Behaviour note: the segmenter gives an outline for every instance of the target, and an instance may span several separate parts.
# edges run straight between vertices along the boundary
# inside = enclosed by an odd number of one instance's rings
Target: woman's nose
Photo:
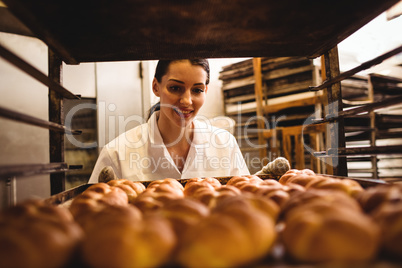
[[[192,99],[191,92],[190,90],[186,90],[181,96],[180,103],[187,106],[192,104]]]

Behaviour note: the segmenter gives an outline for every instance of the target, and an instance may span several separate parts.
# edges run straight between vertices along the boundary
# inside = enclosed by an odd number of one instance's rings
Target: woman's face
[[[170,64],[167,73],[162,78],[160,84],[155,77],[153,83],[153,92],[160,98],[161,110],[159,120],[164,120],[163,122],[173,123],[174,125],[182,127],[189,125],[197,114],[199,110],[202,106],[205,100],[207,89],[206,81],[207,79],[207,73],[201,66],[193,65],[187,60],[175,61]]]

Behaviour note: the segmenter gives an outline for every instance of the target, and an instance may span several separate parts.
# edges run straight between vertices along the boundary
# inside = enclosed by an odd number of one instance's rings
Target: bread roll
[[[286,252],[297,261],[313,263],[326,263],[365,262],[373,259],[376,257],[379,245],[379,230],[374,221],[364,214],[349,208],[326,203],[317,203],[306,206],[301,206],[287,214],[285,221],[285,229],[283,230],[282,237]]]
[[[342,191],[346,193],[351,196],[356,196],[359,192],[363,191],[363,189],[359,183],[353,180],[349,179],[341,179],[331,178],[323,176],[316,176],[315,175],[314,180],[312,180],[304,186],[308,189],[311,188],[320,189],[337,190]]]
[[[371,214],[375,222],[379,224],[381,231],[381,243],[383,251],[388,255],[398,259],[398,260],[402,260],[402,202],[398,202],[394,203],[390,202],[385,203]]]
[[[197,180],[192,179],[191,181],[188,181],[184,187],[184,195],[190,197],[188,196],[193,196],[195,192],[201,188],[208,188],[212,190],[219,187],[217,187],[206,181],[201,179],[196,181]]]
[[[250,261],[250,249],[253,247],[248,236],[240,222],[234,218],[227,215],[223,215],[213,214],[202,221],[197,225],[192,228],[191,232],[187,232],[182,245],[177,255],[177,262],[184,267],[233,267],[242,265]]]
[[[348,195],[343,192],[339,191],[335,191],[314,189],[309,190],[296,192],[292,194],[288,201],[282,206],[281,213],[281,217],[285,217],[287,213],[291,212],[293,209],[297,209],[302,208],[308,205],[315,204],[327,204],[330,206],[338,206],[345,207],[351,209],[360,213],[362,211],[360,206],[357,201]]]
[[[263,180],[257,176],[255,175],[246,175],[244,176],[234,176],[225,184],[228,185],[232,185],[236,187],[237,187],[245,183],[249,183],[258,185],[259,184],[263,182]]]
[[[146,213],[157,210],[163,207],[164,203],[160,200],[156,199],[153,195],[146,191],[141,194],[134,200],[133,205],[139,209],[144,213]],[[171,199],[173,200],[176,197],[172,195]]]
[[[387,184],[383,185],[379,185],[375,187],[370,187],[364,191],[360,192],[356,195],[356,199],[366,213],[373,213],[375,210],[380,208],[380,207],[389,203],[397,203],[402,202],[402,185],[398,184]]]
[[[182,198],[180,199],[172,200],[165,204],[158,212],[171,223],[173,229],[178,239],[178,242],[182,241],[183,235],[193,226],[197,224],[202,220],[209,215],[210,211],[208,207],[200,202],[193,199],[187,198]]]
[[[54,268],[65,267],[72,258],[82,238],[83,234],[82,229],[73,220],[73,218],[69,211],[65,208],[47,205],[42,201],[34,200],[36,201],[27,201],[5,210],[0,213],[0,267],[9,268]]]
[[[270,218],[275,222],[278,217],[279,211],[279,207],[274,201],[266,199],[256,195],[248,193],[242,193],[241,195],[229,196],[223,199],[218,202],[213,210],[213,213],[225,211],[229,211],[229,210],[234,208],[241,207],[245,209],[257,210],[257,213],[262,213],[266,216]]]
[[[288,183],[281,188],[290,195],[290,196],[296,193],[300,192],[304,192],[306,190],[304,186],[297,184],[292,183]]]
[[[296,194],[284,205],[283,209],[285,228],[283,231],[282,236],[286,251],[297,261],[308,262],[355,262],[368,261],[376,257],[379,245],[379,229],[375,222],[365,215],[356,201],[344,192],[323,190],[307,190],[307,191]]]
[[[295,183],[304,186],[314,179],[315,175],[316,175],[312,170],[308,169],[299,170],[295,169],[288,170],[284,175],[283,174],[279,180],[280,184]]]
[[[262,196],[268,199],[272,200],[280,207],[281,207],[289,200],[290,196],[290,194],[281,188],[282,189],[278,189],[274,187],[265,186],[261,185],[257,191],[254,193],[257,195]]]
[[[124,206],[128,206],[128,197],[126,193],[121,189],[116,187],[112,187],[105,183],[98,183],[93,185],[88,188],[82,193],[73,199],[69,209],[74,217],[75,221],[78,222],[85,230],[87,224],[91,224],[92,220],[92,214],[101,210],[107,205]]]
[[[253,183],[248,181],[243,181],[235,184],[235,187],[242,191],[243,192],[256,193],[260,188],[260,184]]]
[[[173,179],[167,178],[167,179],[155,181],[149,184],[145,191],[140,194],[132,203],[144,213],[156,210],[162,207],[166,203],[172,200],[184,198],[184,188],[178,181]]]
[[[180,264],[186,267],[233,267],[249,264],[267,255],[276,237],[274,226],[274,221],[271,216],[259,208],[261,204],[254,203],[247,199],[242,199],[243,195],[225,198],[223,202],[219,203],[210,216],[193,227],[186,235],[183,240],[183,244],[178,253],[178,260]],[[267,201],[260,199],[261,203]]]
[[[169,178],[165,178],[165,179],[153,181],[148,185],[147,189],[150,189],[164,185],[170,188],[183,191],[184,189],[183,185],[180,183],[175,179]]]
[[[136,182],[124,179],[119,179],[115,180],[112,180],[107,183],[108,185],[116,187],[121,189],[127,194],[129,203],[133,203],[137,196],[141,193],[146,189],[144,185],[140,182]]]
[[[229,185],[222,185],[221,187],[216,189],[212,189],[207,187],[200,188],[196,191],[195,191],[191,197],[192,198],[199,201],[204,204],[210,208],[214,208],[218,202],[219,203],[222,200],[228,197],[234,196],[241,195],[241,191],[237,188],[233,186]]]
[[[222,185],[219,180],[215,179],[217,178],[209,177],[205,177],[207,178],[192,178],[188,180],[187,181],[184,187],[185,190],[187,185],[188,187],[190,184],[199,182],[208,183],[214,187],[212,188],[218,188]]]
[[[94,268],[104,268],[151,267],[157,267],[167,263],[175,246],[176,240],[174,233],[169,224],[166,220],[155,215],[140,217],[141,213],[133,206],[119,207],[109,207],[97,213],[94,217],[96,224],[87,234],[82,249],[82,255],[85,263]]]
[[[266,179],[262,181],[261,184],[262,185],[273,187],[278,188],[276,189],[281,189],[283,186],[279,181],[272,179]]]

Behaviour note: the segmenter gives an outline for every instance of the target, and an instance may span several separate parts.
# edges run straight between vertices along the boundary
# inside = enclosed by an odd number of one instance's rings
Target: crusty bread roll
[[[260,185],[263,185],[277,188],[278,189],[282,188],[283,186],[279,181],[272,179],[266,179],[262,181]]]
[[[126,193],[121,189],[116,187],[111,186],[105,183],[97,183],[89,187],[82,193],[74,198],[70,205],[69,209],[74,217],[75,221],[78,222],[85,230],[87,224],[91,225],[92,219],[92,213],[97,212],[103,209],[106,205],[124,206],[128,206],[128,197]]]
[[[220,181],[215,178],[211,177],[207,177],[205,178],[194,178],[188,179],[184,187],[184,189],[193,183],[201,182],[205,183],[209,183],[211,185],[215,188],[218,188],[223,185],[220,182]]]
[[[189,197],[193,196],[195,192],[199,190],[201,188],[207,188],[213,191],[215,188],[219,188],[204,180],[199,179],[201,180],[190,179],[192,180],[188,181],[184,187],[184,195],[188,197]]]
[[[262,196],[268,199],[272,200],[280,207],[282,207],[288,200],[290,198],[290,194],[283,189],[278,189],[274,187],[264,186],[260,186],[258,190],[254,193],[257,195]]]
[[[127,194],[129,203],[133,203],[137,196],[141,193],[146,189],[144,185],[140,182],[136,182],[125,179],[115,179],[117,180],[112,180],[107,183],[108,185],[116,187],[121,189]]]
[[[365,215],[344,207],[339,207],[327,204],[317,204],[305,209],[293,210],[287,217],[285,223],[285,228],[282,236],[286,251],[297,261],[308,262],[360,262],[372,260],[376,257],[379,245],[379,232],[375,222]]]
[[[274,227],[274,221],[271,216],[259,209],[257,203],[243,198],[243,194],[227,198],[215,207],[211,215],[196,225],[187,232],[183,240],[183,244],[178,253],[178,262],[185,267],[232,267],[246,265],[255,261],[267,255],[275,240],[276,234]],[[260,202],[267,202],[261,198]]]
[[[164,203],[160,200],[156,199],[150,192],[145,191],[141,194],[134,200],[133,205],[139,209],[144,213],[145,213],[157,210],[163,207]],[[174,200],[176,196],[172,195],[169,199]],[[165,198],[166,196],[168,194],[165,194]]]
[[[299,192],[304,192],[306,190],[304,186],[297,184],[292,183],[288,183],[281,188],[290,195],[292,195]]]
[[[358,193],[355,198],[359,203],[363,209],[367,213],[373,213],[375,210],[380,208],[380,207],[389,203],[397,203],[402,202],[402,184],[386,184],[384,185],[379,185],[374,187],[370,187],[364,191]]]
[[[372,216],[375,222],[379,224],[381,231],[381,242],[383,251],[388,255],[390,255],[395,258],[402,260],[402,202],[399,201],[395,203],[389,202],[384,204],[372,213]]]
[[[371,260],[375,258],[377,254],[379,246],[379,229],[375,222],[365,215],[353,198],[342,192],[325,190],[317,191],[308,190],[292,197],[289,202],[284,219],[285,227],[281,236],[287,253],[296,260],[301,262],[324,263],[362,262]]]
[[[167,263],[175,246],[176,240],[173,230],[166,219],[152,215],[142,217],[138,209],[133,206],[115,207],[110,206],[95,214],[92,219],[97,223],[86,233],[86,237],[82,247],[82,256],[85,263],[94,268],[104,268],[151,267],[157,267]]]
[[[362,212],[361,208],[357,201],[348,195],[343,192],[339,191],[335,191],[315,189],[311,189],[304,191],[300,191],[293,193],[287,202],[282,206],[281,211],[281,215],[284,216],[292,210],[301,207],[312,204],[318,204],[323,203],[335,206],[340,206],[349,208],[355,211]]]
[[[236,187],[238,187],[244,184],[245,183],[249,184],[249,183],[258,185],[259,184],[263,182],[263,180],[257,176],[255,175],[245,175],[243,176],[234,176],[225,184],[228,185],[232,185]]]
[[[308,169],[299,170],[295,169],[291,169],[288,171],[283,175],[281,177],[279,180],[280,183],[285,185],[289,183],[293,183],[298,184],[304,186],[310,182],[314,179],[316,175],[312,170]]]
[[[183,191],[184,189],[183,185],[175,179],[169,178],[164,178],[166,179],[152,181],[148,186],[147,189],[150,189],[158,187],[162,185],[164,185],[171,188]]]
[[[245,208],[250,207],[254,210],[254,209],[275,221],[278,217],[280,211],[278,205],[274,201],[266,199],[256,195],[248,193],[243,193],[240,195],[229,196],[223,199],[219,200],[214,209],[213,212],[220,212],[224,210],[233,208],[237,207],[241,207]]]
[[[337,190],[342,191],[346,193],[351,196],[356,196],[359,192],[363,191],[363,189],[359,183],[350,179],[336,179],[323,176],[316,176],[314,180],[310,181],[305,187],[307,189],[311,188],[320,189]]]
[[[219,203],[222,200],[228,197],[233,196],[241,195],[241,191],[237,188],[233,186],[229,185],[222,185],[221,187],[216,189],[212,189],[208,187],[204,187],[200,188],[193,193],[191,197],[192,198],[199,201],[204,204],[210,208],[214,208],[218,202]]]
[[[183,235],[193,226],[197,224],[211,213],[208,207],[200,202],[193,199],[187,198],[180,198],[182,199],[171,200],[162,207],[158,212],[171,223],[173,229],[178,239],[178,243],[182,242]]]
[[[226,185],[231,186],[233,186],[239,189],[244,192],[249,192],[253,193],[257,191],[259,187],[263,182],[263,180],[257,176],[255,175],[247,175],[243,176],[234,176],[228,181]]]
[[[184,198],[184,188],[178,181],[173,179],[167,178],[167,179],[155,181],[149,184],[145,191],[140,194],[132,203],[144,213],[156,210],[162,207],[166,203],[172,200]]]
[[[67,263],[71,260],[83,235],[82,229],[73,220],[73,218],[69,211],[65,208],[47,205],[42,201],[37,200],[33,201],[27,201],[5,210],[0,213],[0,267],[9,268],[54,268],[65,267]]]

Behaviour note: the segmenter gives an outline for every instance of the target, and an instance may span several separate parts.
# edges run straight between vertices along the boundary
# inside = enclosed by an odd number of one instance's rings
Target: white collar
[[[162,137],[157,123],[157,118],[158,120],[160,111],[155,111],[151,116],[147,123],[148,125],[149,133],[149,139],[152,144],[155,145],[159,146],[164,145]],[[209,125],[194,118],[193,122],[194,126],[194,134],[192,143],[195,145],[200,145],[204,144],[208,142],[208,135],[204,134],[211,131],[211,126]]]

